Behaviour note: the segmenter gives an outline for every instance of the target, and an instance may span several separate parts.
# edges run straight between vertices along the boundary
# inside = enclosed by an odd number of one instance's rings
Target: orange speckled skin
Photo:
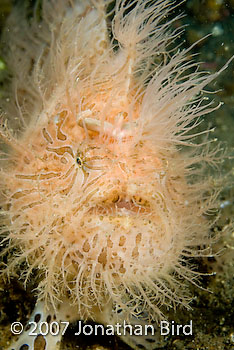
[[[10,229],[18,248],[23,256],[27,251],[27,259],[33,267],[39,267],[46,274],[50,275],[52,287],[63,279],[63,286],[56,292],[60,299],[67,296],[67,289],[72,290],[74,282],[79,283],[79,288],[84,288],[84,283],[98,289],[101,283],[103,289],[94,303],[89,301],[94,308],[97,301],[101,304],[106,301],[105,290],[109,288],[108,282],[121,289],[123,284],[127,283],[133,287],[136,276],[140,281],[147,272],[149,280],[154,279],[156,274],[169,273],[176,264],[179,256],[184,248],[187,220],[194,211],[194,206],[183,204],[190,201],[190,192],[185,180],[183,167],[178,167],[177,173],[173,167],[173,161],[182,162],[176,150],[167,152],[167,159],[164,151],[156,150],[150,141],[134,143],[134,136],[128,136],[116,141],[113,136],[86,130],[77,124],[76,116],[69,110],[69,106],[62,106],[44,123],[33,130],[29,130],[19,141],[21,151],[17,155],[13,152],[14,163],[3,175],[8,196],[8,214],[11,224]],[[70,300],[78,298],[77,303],[85,303],[75,289]],[[50,289],[44,297],[53,296]],[[196,224],[201,224],[199,215]],[[178,234],[181,238],[176,242]]]

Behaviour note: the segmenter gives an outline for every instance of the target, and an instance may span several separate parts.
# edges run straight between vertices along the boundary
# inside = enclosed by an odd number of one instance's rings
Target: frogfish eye
[[[76,161],[79,167],[82,167],[83,166],[83,162],[80,156],[78,155],[77,154]]]

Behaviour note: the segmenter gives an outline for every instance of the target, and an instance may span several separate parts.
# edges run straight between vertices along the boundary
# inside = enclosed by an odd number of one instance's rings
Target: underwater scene
[[[0,350],[155,350],[234,350],[234,241],[233,208],[234,156],[234,0],[0,0]]]

